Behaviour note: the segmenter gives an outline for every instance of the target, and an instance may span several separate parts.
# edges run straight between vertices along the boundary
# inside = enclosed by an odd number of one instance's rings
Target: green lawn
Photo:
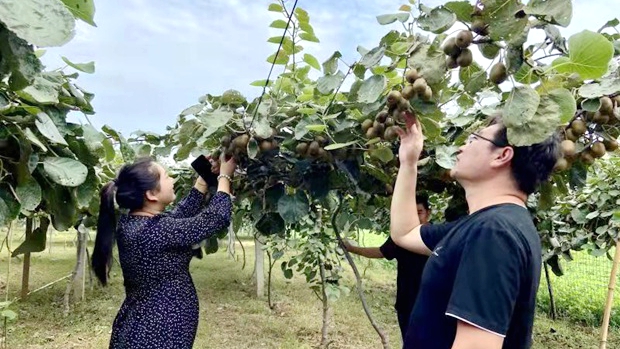
[[[223,251],[192,262],[191,269],[199,293],[201,318],[195,348],[314,348],[320,342],[321,304],[301,277],[296,276],[291,280],[286,280],[279,269],[275,267],[273,294],[276,306],[270,310],[265,299],[256,298],[252,278],[253,245],[251,241],[244,241],[248,264],[244,270],[240,270],[242,263],[229,258]],[[76,305],[68,316],[63,315],[62,299],[66,284],[62,282],[32,295],[28,300],[12,305],[20,317],[8,327],[8,348],[105,348],[109,337],[112,321],[123,299],[122,281],[119,268],[115,265],[110,286],[104,290],[97,286],[87,292],[85,301]],[[333,321],[329,329],[330,348],[380,348],[380,342],[364,314],[354,288],[354,282],[348,266],[345,282],[353,291],[333,304]],[[393,349],[400,346],[399,333],[393,308],[395,288],[395,270],[393,262],[358,260],[358,266],[365,271],[365,286],[369,304],[379,324],[388,332]],[[552,321],[540,313],[535,324],[535,349],[596,348],[600,331],[595,327],[581,325],[566,321]],[[34,289],[63,276],[71,271],[75,257],[71,234],[57,234],[52,250],[33,255],[30,288]],[[21,277],[21,261],[13,257],[10,278],[10,295],[16,295]],[[0,281],[6,282],[7,253],[5,248],[0,254]],[[366,234],[361,244],[377,247],[385,238]],[[608,348],[620,347],[620,331],[612,329]]]

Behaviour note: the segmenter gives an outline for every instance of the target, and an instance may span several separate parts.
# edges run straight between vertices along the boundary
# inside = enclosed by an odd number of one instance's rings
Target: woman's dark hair
[[[110,268],[117,221],[116,220],[114,198],[121,209],[136,210],[143,207],[146,191],[157,189],[159,185],[160,176],[151,158],[140,158],[133,163],[124,165],[119,172],[117,178],[103,186],[100,192],[100,206],[95,243],[92,259],[92,268],[96,276],[105,287],[107,283],[108,272]]]

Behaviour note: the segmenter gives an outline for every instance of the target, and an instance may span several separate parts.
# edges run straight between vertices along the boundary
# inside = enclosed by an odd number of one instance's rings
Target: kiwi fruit
[[[412,85],[408,85],[403,88],[402,93],[403,98],[407,99],[408,100],[414,98],[416,94],[416,92],[413,86]]]
[[[392,185],[386,183],[385,186],[386,193],[390,195],[393,194],[394,189]]]
[[[581,157],[580,158],[582,162],[588,165],[590,165],[594,163],[595,161],[595,159],[592,154],[589,153],[591,152],[585,151],[581,153]]]
[[[458,67],[458,65],[455,58],[451,56],[447,56],[449,57],[446,57],[446,65],[448,68],[449,69],[453,69]]]
[[[384,111],[381,111],[376,115],[375,120],[381,123],[384,123],[388,116],[388,112]]]
[[[495,84],[498,85],[505,81],[507,78],[507,71],[506,67],[503,63],[499,62],[501,63],[497,63],[491,68],[489,76],[489,80]]]
[[[250,138],[249,135],[245,134],[242,134],[234,139],[232,142],[237,148],[241,148],[245,149],[246,148]]]
[[[231,137],[229,135],[225,135],[221,137],[220,142],[221,146],[224,147],[228,147],[230,145],[231,141]]]
[[[411,68],[406,72],[405,76],[406,80],[411,84],[413,84],[420,76],[416,69],[415,68]]]
[[[482,19],[478,18],[473,21],[473,22],[471,26],[471,30],[477,34],[484,36],[488,35],[488,26]]]
[[[583,135],[586,131],[586,126],[585,122],[579,119],[575,120],[571,123],[571,128],[575,136],[579,136]]]
[[[374,138],[378,136],[377,132],[374,127],[370,127],[367,131],[366,133],[366,137],[369,139],[370,139]]]
[[[460,48],[466,48],[472,43],[473,39],[473,35],[471,31],[467,30],[462,30],[457,34],[456,39],[456,45]]]
[[[361,127],[363,132],[367,132],[370,127],[372,127],[373,123],[374,122],[370,119],[367,119],[362,122]]]
[[[427,85],[425,91],[422,96],[422,99],[426,101],[429,101],[432,97],[433,93],[431,87]]]
[[[268,140],[261,140],[259,144],[259,148],[261,152],[264,152],[272,150],[273,148],[272,142]]]
[[[613,115],[613,102],[610,97],[604,96],[600,98],[600,105],[599,112],[606,115]]]
[[[601,142],[596,142],[594,143],[593,143],[590,149],[591,154],[596,158],[599,158],[605,155],[606,151],[606,149],[603,143]]]
[[[612,139],[613,140],[606,140],[602,143],[604,144],[607,151],[614,151],[618,149],[618,143],[617,141]]]
[[[472,51],[467,48],[466,48],[462,50],[462,51],[458,56],[456,60],[457,64],[461,67],[465,67],[470,66],[473,60],[473,56]]]
[[[396,126],[391,126],[387,128],[384,133],[384,139],[387,141],[392,141],[396,139],[398,135],[396,131]]]
[[[305,156],[309,148],[307,143],[306,142],[302,142],[298,144],[297,143],[296,150],[297,154],[303,156]]]
[[[387,97],[387,104],[391,106],[393,105],[397,105],[402,99],[402,96],[400,92],[398,91],[393,90],[392,92],[391,90]]]
[[[565,138],[568,140],[575,141],[580,137],[576,135],[575,134],[572,129],[573,128],[568,128],[565,132]]]
[[[448,56],[456,57],[457,56],[461,53],[461,48],[457,46],[455,37],[452,37],[447,39],[444,43],[442,47],[443,52]]]
[[[317,156],[319,152],[319,149],[321,149],[319,143],[316,141],[312,141],[308,147],[308,154],[312,156]]]
[[[371,128],[374,128],[377,135],[377,136],[381,136],[385,130],[385,125],[382,123],[378,123],[380,122],[375,121],[373,127]]]
[[[397,106],[397,109],[400,111],[404,111],[409,109],[410,105],[410,104],[407,100],[403,99],[401,99]]]
[[[593,117],[592,118],[593,121],[599,124],[605,124],[610,121],[608,120],[610,119],[608,114],[606,114],[599,110],[598,112],[594,113]]]
[[[320,146],[324,146],[328,144],[328,140],[324,137],[320,135],[319,135],[315,137],[315,141],[319,143]]]
[[[390,117],[388,117],[385,122],[385,126],[387,127],[395,125],[394,119]]]
[[[419,78],[421,79],[416,80],[412,86],[412,87],[417,94],[420,95],[424,94],[426,90],[427,84],[426,80],[423,78]]]
[[[564,171],[568,169],[569,168],[569,164],[567,160],[568,159],[561,157],[563,158],[559,158],[554,166],[554,170],[557,171]]]
[[[574,142],[570,140],[565,140],[561,142],[561,146],[562,152],[565,156],[572,156],[576,154],[576,147]]]

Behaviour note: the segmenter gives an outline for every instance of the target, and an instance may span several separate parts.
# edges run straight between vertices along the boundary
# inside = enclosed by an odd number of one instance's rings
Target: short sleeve
[[[429,250],[434,250],[436,246],[448,233],[456,224],[455,222],[447,222],[449,223],[435,224],[426,224],[421,226],[420,229],[421,238],[423,242]]]
[[[479,231],[473,232],[465,243],[456,274],[451,296],[446,310],[446,314],[482,329],[504,337],[508,330],[519,292],[522,269],[519,248],[516,241],[508,232],[497,229],[479,229]]]
[[[384,258],[391,260],[397,257],[399,247],[395,244],[391,238],[392,237],[389,237],[380,248],[380,250]]]

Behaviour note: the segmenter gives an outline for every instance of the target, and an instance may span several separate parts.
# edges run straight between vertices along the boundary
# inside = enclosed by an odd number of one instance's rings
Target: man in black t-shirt
[[[423,145],[420,123],[406,112],[407,129],[398,131],[401,141],[399,152],[400,167],[391,204],[391,236],[395,243],[409,251],[430,255],[422,276],[420,291],[411,315],[404,343],[404,349],[448,349],[465,348],[488,349],[525,349],[531,347],[536,295],[541,273],[541,246],[537,230],[525,205],[528,195],[533,193],[539,184],[547,180],[559,155],[558,138],[555,134],[530,146],[515,146],[508,143],[508,131],[502,121],[501,115],[497,115],[487,127],[471,135],[457,153],[456,164],[450,173],[465,190],[470,215],[461,218],[452,225],[421,225],[416,215],[409,214],[416,206],[415,198],[418,162]]]
[[[389,260],[396,259],[397,263],[397,289],[395,307],[402,337],[404,339],[411,311],[412,310],[418,293],[420,281],[425,264],[428,256],[410,252],[395,244],[390,237],[379,247],[362,247],[351,245],[348,240],[344,240],[344,246],[349,252],[369,258],[384,258]],[[421,224],[427,224],[431,213],[427,196],[417,195],[416,199],[417,205],[417,213]]]

